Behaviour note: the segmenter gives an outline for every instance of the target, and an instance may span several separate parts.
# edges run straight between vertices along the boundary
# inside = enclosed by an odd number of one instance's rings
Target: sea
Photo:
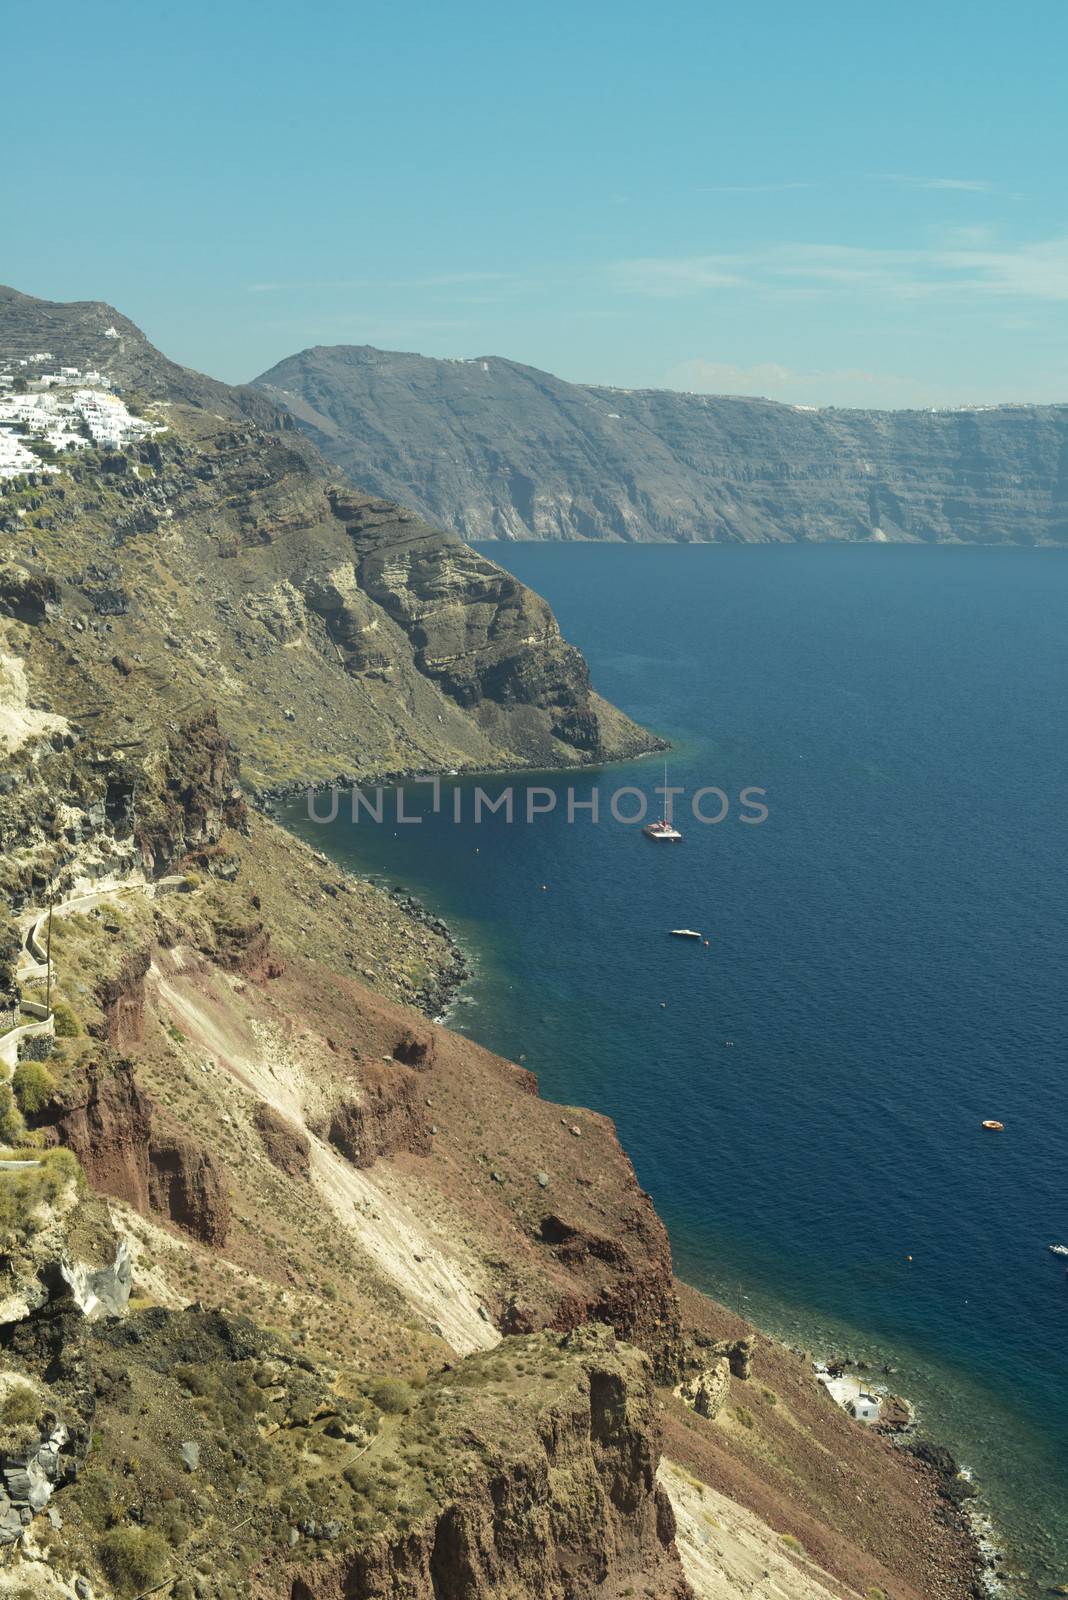
[[[867,1361],[917,1407],[922,1425],[972,1472],[1013,1574],[1004,1592],[1031,1598],[1068,1579],[1068,1261],[1048,1249],[1068,1238],[1068,552],[1003,548],[883,546],[646,546],[533,543],[481,547],[551,602],[565,635],[586,653],[597,690],[670,742],[667,772],[681,844],[652,843],[626,816],[661,813],[662,757],[573,773],[444,778],[436,812],[431,786],[407,786],[401,825],[388,795],[384,821],[311,823],[304,800],[289,808],[289,824],[350,869],[415,893],[451,924],[476,970],[449,1017],[453,1025],[537,1073],[543,1095],[609,1114],[668,1227],[678,1274],[800,1348]],[[495,801],[512,785],[514,810],[475,815],[478,788]],[[671,938],[673,927],[699,931],[699,941]],[[598,791],[599,821],[580,806]]]

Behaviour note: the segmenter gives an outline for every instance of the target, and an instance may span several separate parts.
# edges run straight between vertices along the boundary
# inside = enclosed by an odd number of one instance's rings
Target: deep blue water
[[[472,824],[473,780],[461,780],[466,824],[427,814],[419,827],[294,824],[349,864],[413,888],[450,919],[479,963],[455,1024],[538,1072],[543,1094],[608,1112],[671,1231],[679,1273],[800,1343],[891,1358],[928,1422],[975,1470],[1035,1585],[1068,1581],[1068,1278],[1047,1244],[1068,1239],[1068,983],[1068,628],[1068,557],[1057,552],[879,547],[681,548],[536,544],[486,549],[552,602],[566,635],[585,651],[600,691],[673,741],[672,784],[767,789],[767,823],[700,826],[680,811],[683,845],[653,846],[634,827],[566,821],[563,804],[530,827],[491,816]],[[559,791],[661,781],[657,761],[541,780]],[[669,939],[675,925],[703,930],[710,947]],[[986,1117],[1006,1123],[1001,1136],[980,1131]]]

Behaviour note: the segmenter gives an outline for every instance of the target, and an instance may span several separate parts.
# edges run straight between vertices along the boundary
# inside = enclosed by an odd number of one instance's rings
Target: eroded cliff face
[[[672,1507],[657,1482],[661,1427],[668,1422],[681,1468],[662,1470],[684,1505],[690,1577],[706,1597],[701,1483],[731,1478],[756,1574],[773,1569],[785,1600],[813,1600],[812,1563],[782,1544],[784,1531],[819,1550],[828,1594],[879,1588],[904,1600],[963,1600],[973,1577],[959,1523],[935,1519],[932,1483],[903,1459],[886,1461],[793,1364],[700,1299],[683,1313],[665,1231],[605,1117],[541,1100],[533,1074],[431,1021],[458,959],[443,929],[399,898],[350,877],[243,804],[238,754],[257,782],[416,766],[586,760],[640,746],[645,737],[599,701],[545,606],[495,567],[392,504],[331,485],[281,426],[259,425],[224,391],[210,413],[190,374],[175,376],[124,325],[117,341],[158,393],[200,405],[160,404],[169,431],[138,451],[77,462],[68,476],[7,500],[0,588],[0,888],[28,925],[54,889],[52,996],[65,1027],[26,1101],[25,1170],[4,1173],[5,1228],[0,1241],[0,1426],[12,1383],[22,1385],[17,1439],[0,1438],[0,1540],[13,1546],[0,1586],[61,1600],[171,1592],[175,1600],[489,1600],[489,1596],[684,1600]],[[101,338],[102,307],[47,308],[45,346]],[[701,1416],[681,1396],[690,1379],[720,1359],[714,1403]],[[29,1463],[54,1473],[55,1519],[29,1499]],[[19,944],[5,928],[0,951],[10,976]],[[94,1282],[107,1298],[95,1322],[84,1316]],[[20,965],[28,991],[42,983],[39,958]]]
[[[659,1426],[648,1362],[603,1329],[515,1340],[504,1353],[442,1368],[418,1389],[310,1358],[290,1339],[233,1314],[157,1307],[90,1321],[59,1287],[45,1303],[3,1327],[6,1390],[25,1397],[17,1438],[8,1427],[0,1445],[7,1490],[0,1490],[0,1545],[18,1545],[32,1515],[51,1503],[49,1534],[34,1563],[13,1559],[25,1593],[130,1597],[143,1591],[247,1600],[479,1600],[623,1596],[638,1583],[653,1600],[686,1600],[690,1595],[674,1544],[675,1523],[665,1491],[658,1484]],[[26,1488],[25,1460],[35,1462]]]
[[[816,411],[758,399],[576,385],[497,356],[462,363],[352,346],[317,347],[286,359],[255,381],[266,397],[287,409],[323,453],[365,489],[399,499],[468,539],[592,539],[756,542],[810,540],[1062,544],[1068,540],[1068,406],[1016,406],[955,412]]]
[[[565,766],[635,754],[658,743],[595,696],[583,658],[563,641],[547,605],[502,571],[401,506],[338,488],[304,437],[254,391],[231,391],[176,368],[119,318],[119,338],[103,337],[107,307],[57,307],[0,292],[0,355],[17,340],[77,365],[91,346],[120,383],[136,382],[162,432],[128,450],[74,452],[59,473],[0,485],[0,739],[15,766],[50,761],[63,742],[91,747],[95,764],[115,769],[105,806],[131,813],[137,776],[153,757],[155,807],[141,785],[136,836],[149,864],[167,855],[168,813],[180,799],[193,843],[196,811],[175,790],[185,781],[215,790],[224,741],[238,743],[246,780],[257,787],[387,773],[529,765]],[[214,762],[203,732],[196,755],[178,739],[160,750],[164,729],[202,724],[214,714],[221,735]],[[202,806],[201,831],[210,835],[214,817]],[[75,782],[57,771],[53,790]]]
[[[267,820],[255,817],[216,846],[228,872],[174,892],[118,891],[90,913],[58,916],[53,932],[57,992],[86,1030],[63,1041],[48,1067],[55,1083],[35,1125],[79,1157],[92,1194],[71,1217],[102,1209],[112,1235],[96,1259],[112,1259],[116,1229],[130,1241],[136,1310],[127,1322],[76,1335],[45,1305],[37,1329],[18,1330],[34,1306],[16,1296],[6,1351],[33,1383],[56,1381],[55,1414],[65,1371],[81,1373],[94,1395],[94,1451],[57,1503],[64,1524],[49,1535],[48,1569],[66,1581],[87,1574],[96,1594],[124,1594],[110,1574],[112,1528],[150,1534],[158,1578],[198,1585],[205,1600],[487,1595],[683,1594],[671,1506],[655,1485],[663,1424],[670,1428],[668,1483],[684,1513],[686,1571],[699,1596],[720,1600],[731,1572],[775,1572],[785,1600],[880,1588],[905,1600],[963,1600],[973,1579],[963,1529],[929,1476],[835,1411],[804,1364],[691,1293],[679,1298],[665,1232],[604,1117],[542,1101],[532,1074],[398,1004],[363,978],[365,937],[386,938],[387,899],[350,881]],[[701,1483],[738,1502],[739,1544],[710,1547]],[[389,981],[434,950],[421,923],[395,929]],[[716,1404],[698,1412],[684,1397],[693,1379],[717,1364]],[[268,961],[247,957],[253,943],[233,931],[269,928]],[[118,1019],[128,1044],[107,1042]]]
[[[46,903],[49,892],[60,898],[80,887],[137,875],[159,878],[184,858],[213,849],[225,828],[243,826],[246,815],[237,757],[212,708],[199,710],[183,722],[131,728],[132,719],[117,706],[104,701],[78,721],[49,715],[52,726],[23,732],[0,766],[0,890],[13,905]],[[54,658],[49,683],[53,700],[81,708],[94,686],[84,677],[59,675]],[[42,652],[44,669],[54,640],[11,638],[11,648]],[[121,738],[134,730],[140,737]]]
[[[91,1185],[98,1192],[126,1202],[143,1215],[158,1214],[208,1244],[220,1247],[226,1242],[231,1218],[226,1174],[210,1151],[184,1135],[179,1126],[159,1108],[138,1082],[129,1058],[104,1058],[91,1059],[77,1074],[71,1074],[65,1093],[57,1094],[45,1113],[36,1119],[41,1137],[50,1145],[60,1145],[74,1153]]]
[[[533,1075],[395,1003],[390,995],[417,995],[448,945],[371,886],[357,886],[271,823],[254,817],[248,831],[223,834],[214,859],[226,863],[227,877],[189,877],[163,895],[149,882],[60,908],[53,920],[54,997],[77,1028],[55,1054],[49,1103],[33,1116],[37,1133],[74,1151],[96,1190],[225,1252],[254,1273],[253,1305],[270,1317],[273,1281],[289,1283],[315,1323],[318,1285],[331,1281],[348,1318],[343,1342],[365,1343],[381,1320],[371,1309],[384,1284],[395,1304],[393,1324],[372,1336],[385,1355],[409,1338],[461,1352],[497,1343],[503,1332],[569,1331],[597,1319],[646,1349],[661,1374],[671,1374],[679,1358],[678,1320],[666,1234],[604,1118],[542,1102]],[[380,975],[367,965],[369,942],[387,956]]]
[[[595,1595],[619,1596],[639,1586],[658,1600],[687,1600],[689,1594],[674,1545],[675,1524],[667,1496],[657,1485],[658,1425],[649,1365],[604,1329],[590,1328],[574,1335],[516,1340],[494,1357],[475,1358],[430,1384],[393,1434],[382,1435],[359,1460],[357,1482],[389,1481],[391,1494],[409,1507],[407,1531],[369,1538],[364,1548],[326,1560],[322,1572],[296,1577],[290,1592],[294,1600],[334,1596],[362,1600],[487,1600],[503,1594],[569,1600]]]
[[[489,560],[413,518],[398,526],[394,507],[368,498],[335,492],[331,497],[332,509],[351,536],[358,555],[355,572],[360,592],[388,615],[408,640],[419,670],[477,721],[492,738],[538,759],[546,721],[551,742],[591,759],[601,758],[619,746],[593,702],[588,668],[579,651],[564,641],[549,605]]]

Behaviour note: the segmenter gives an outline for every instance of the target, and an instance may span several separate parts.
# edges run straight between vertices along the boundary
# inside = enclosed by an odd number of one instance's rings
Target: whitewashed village
[[[53,456],[92,448],[119,449],[162,430],[162,425],[135,416],[113,388],[111,379],[99,370],[54,365],[50,351],[40,351],[26,357],[0,359],[0,482],[56,473],[61,470]],[[117,337],[112,329],[106,336]]]

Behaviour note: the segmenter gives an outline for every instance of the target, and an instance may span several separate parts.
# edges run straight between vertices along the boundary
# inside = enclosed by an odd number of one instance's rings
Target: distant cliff
[[[241,747],[244,778],[254,787],[385,772],[580,765],[637,754],[659,743],[595,694],[582,654],[563,639],[549,605],[493,563],[392,501],[356,493],[323,460],[287,415],[256,390],[231,387],[172,364],[122,315],[104,303],[56,304],[0,288],[0,359],[10,364],[47,350],[51,363],[101,371],[162,430],[125,451],[69,450],[56,472],[0,481],[0,752],[28,775],[0,794],[0,882],[12,864],[18,816],[49,817],[48,848],[71,850],[69,817],[48,796],[83,794],[88,806],[103,803],[107,783],[93,761],[106,749],[116,793],[146,792],[135,771],[158,746],[161,730],[215,710],[222,733]]]
[[[820,540],[1056,544],[1068,542],[1068,406],[1019,406],[954,412],[806,410],[768,400],[575,385],[506,359],[444,361],[364,347],[316,347],[282,361],[254,384],[290,412],[319,449],[365,490],[402,501],[469,539],[591,539],[756,542]]]

